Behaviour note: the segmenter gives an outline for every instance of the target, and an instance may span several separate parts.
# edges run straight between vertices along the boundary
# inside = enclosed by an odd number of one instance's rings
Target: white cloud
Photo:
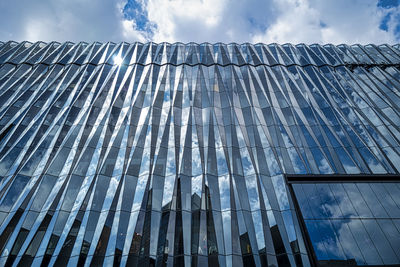
[[[225,0],[217,1],[203,0],[195,1],[174,0],[170,1],[160,0],[149,0],[147,5],[148,19],[158,26],[154,33],[153,40],[157,42],[165,41],[200,42],[263,42],[268,43],[275,42],[284,43],[288,42],[297,43],[368,43],[396,43],[395,28],[398,22],[393,15],[388,24],[388,32],[379,28],[382,20],[388,12],[399,13],[399,9],[382,9],[377,6],[378,0],[360,0],[356,1],[340,0],[328,0],[324,1],[312,0],[267,0],[233,1]]]
[[[154,40],[157,42],[161,41],[206,42],[243,42],[250,41],[254,32],[269,25],[274,17],[273,6],[267,1],[250,0],[248,1],[235,1],[223,0],[219,1],[207,0],[200,1],[200,0],[191,1],[179,0],[172,1],[158,0],[150,0],[147,5],[148,19],[158,25],[154,33]]]
[[[134,22],[135,21],[127,20],[123,20],[121,21],[122,27],[122,33],[123,39],[120,40],[127,40],[132,41],[130,40],[144,42],[147,40],[146,36],[142,33],[136,30],[135,31],[136,26]]]
[[[252,0],[244,1],[222,0],[136,0],[132,7],[140,5],[148,20],[145,28],[149,32],[141,31],[143,21],[136,22],[141,27],[137,27],[135,19],[131,20],[124,16],[123,9],[128,0],[107,0],[103,1],[75,0],[32,1],[24,0],[6,0],[0,2],[0,40],[26,40],[35,41],[39,40],[76,41],[142,41],[151,40],[157,42],[167,41],[196,42],[241,42],[318,43],[394,43],[399,41],[399,33],[395,31],[399,24],[400,9],[395,7],[384,9],[377,6],[378,0],[357,0],[353,1],[343,0]],[[387,22],[387,31],[379,28],[383,19],[389,12],[393,14]]]
[[[360,43],[364,44],[371,43],[395,43],[394,26],[387,32],[379,28],[383,18],[389,11],[377,7],[377,1],[371,0],[360,0],[356,1],[336,0],[319,1],[315,0],[275,0],[276,5],[280,15],[276,22],[270,27],[263,34],[255,36],[254,41],[274,42],[283,43],[287,42],[298,43],[302,42],[307,43],[332,43],[336,44],[343,43]]]
[[[144,41],[143,34],[134,30],[134,22],[125,20],[122,13],[124,2],[120,1],[106,0],[102,1],[76,0],[59,0],[55,1],[47,0],[38,1],[20,0],[12,1],[10,0],[0,1],[0,40],[13,40],[20,41],[24,40],[35,41],[68,41],[122,41],[124,40],[133,41],[137,40]]]

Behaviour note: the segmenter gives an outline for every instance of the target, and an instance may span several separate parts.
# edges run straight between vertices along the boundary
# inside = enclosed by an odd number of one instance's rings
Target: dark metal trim
[[[372,174],[358,174],[352,175],[354,174],[344,175],[340,174],[324,175],[319,175],[309,174],[307,175],[285,175],[286,182],[289,184],[294,183],[321,183],[325,182],[329,183],[336,182],[340,182],[344,183],[349,182],[391,182],[395,181],[400,182],[400,175],[392,174],[384,174],[380,175]]]

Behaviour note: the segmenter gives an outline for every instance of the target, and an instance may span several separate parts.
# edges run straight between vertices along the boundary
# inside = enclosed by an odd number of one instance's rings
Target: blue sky
[[[273,42],[284,43],[362,43],[400,43],[400,0],[227,0],[27,0],[2,0],[0,4],[0,40],[61,41],[120,41],[191,42],[260,42],[269,43]]]

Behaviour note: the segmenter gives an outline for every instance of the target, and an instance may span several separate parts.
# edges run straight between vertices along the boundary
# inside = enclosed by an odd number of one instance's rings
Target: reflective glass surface
[[[399,200],[400,192],[400,182],[337,182],[313,183],[296,183],[292,185],[309,238],[319,266],[336,266],[391,265],[400,264],[400,228],[398,228],[400,221],[400,204]]]
[[[346,174],[400,174],[400,54],[398,46],[327,45],[188,43],[101,43],[15,42],[0,42],[0,266],[272,266],[311,266],[305,242],[285,178],[289,174],[317,175]],[[318,185],[302,188],[303,198],[309,199],[303,212],[313,238],[322,242],[316,250],[326,259],[354,259],[356,263],[387,264],[399,256],[396,242],[400,224],[393,216],[399,216],[399,194],[395,186],[362,184],[333,184],[328,188]],[[337,243],[335,238],[341,230],[351,240],[345,244]],[[328,240],[321,238],[321,231],[331,232]],[[359,250],[350,250],[346,245],[355,243]],[[317,205],[334,201],[335,205]],[[383,244],[375,247],[375,241]]]

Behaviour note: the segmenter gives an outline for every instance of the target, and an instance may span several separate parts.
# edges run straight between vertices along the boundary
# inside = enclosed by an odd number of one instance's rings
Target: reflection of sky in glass
[[[9,211],[16,201],[20,195],[23,189],[24,189],[30,178],[30,177],[25,176],[21,175],[18,175],[14,180],[11,186],[7,192],[5,197],[2,200],[0,205],[0,209],[3,211]]]
[[[279,175],[278,176],[272,177],[272,180],[275,191],[279,205],[279,206],[281,210],[285,210],[289,209],[288,196],[287,198],[286,186],[284,181],[283,176]]]
[[[316,184],[305,183],[292,185],[303,216],[309,236],[318,260],[355,260],[358,265],[389,264],[400,264],[400,228],[395,226],[400,219],[400,188],[397,183],[322,183]]]
[[[230,189],[229,176],[225,175],[227,176],[222,176],[218,177],[219,187],[220,198],[221,204],[221,211],[230,209]]]
[[[207,248],[215,247],[217,259],[222,263],[235,264],[242,252],[251,250],[256,262],[265,248],[269,265],[286,256],[292,264],[299,250],[305,253],[296,219],[293,215],[283,173],[299,174],[364,173],[395,173],[400,167],[398,128],[399,72],[398,68],[377,66],[367,69],[360,66],[351,71],[345,66],[330,67],[320,56],[324,54],[331,63],[339,64],[341,57],[348,61],[352,49],[332,47],[278,46],[250,45],[228,45],[232,63],[225,56],[225,46],[204,44],[198,46],[194,44],[108,44],[100,50],[90,44],[76,44],[86,51],[80,63],[51,64],[34,73],[27,71],[36,81],[34,86],[4,63],[0,69],[2,79],[10,73],[12,82],[3,82],[0,101],[5,100],[0,118],[0,128],[12,126],[0,142],[0,178],[4,179],[0,187],[0,220],[9,223],[14,213],[26,199],[30,215],[22,217],[20,225],[41,225],[44,214],[32,215],[32,211],[43,211],[55,205],[56,196],[61,196],[61,209],[55,232],[48,228],[45,241],[54,233],[62,234],[55,256],[61,251],[76,219],[83,223],[72,255],[78,256],[83,241],[93,240],[90,245],[91,255],[100,242],[101,230],[111,230],[106,256],[111,259],[120,250],[129,258],[131,243],[147,253],[146,242],[136,241],[147,234],[150,238],[150,257],[163,252],[176,257],[175,243],[181,238],[186,261],[190,261],[192,244],[195,252],[206,256]],[[400,256],[400,198],[398,184],[321,183],[293,186],[318,256],[325,259],[353,259],[360,264],[394,263]],[[83,59],[95,56],[102,62],[112,63],[113,56],[119,55],[123,61],[121,66],[100,65]],[[276,66],[255,63],[260,50]],[[318,63],[322,66],[280,66],[292,62],[299,64]],[[19,230],[18,226],[6,246],[11,249]],[[35,234],[32,230],[22,246],[29,247]],[[48,47],[42,50],[57,58],[59,51]],[[29,89],[32,93],[28,101],[21,105],[21,100]],[[79,57],[80,52],[70,43],[72,55]],[[42,242],[41,257],[45,253],[48,242]],[[197,65],[198,61],[207,59],[207,65]],[[101,209],[103,214],[95,216],[90,214]],[[88,239],[84,231],[93,231]],[[43,121],[49,128],[43,132]],[[100,178],[97,171],[108,177]],[[36,69],[35,63],[27,68]]]

